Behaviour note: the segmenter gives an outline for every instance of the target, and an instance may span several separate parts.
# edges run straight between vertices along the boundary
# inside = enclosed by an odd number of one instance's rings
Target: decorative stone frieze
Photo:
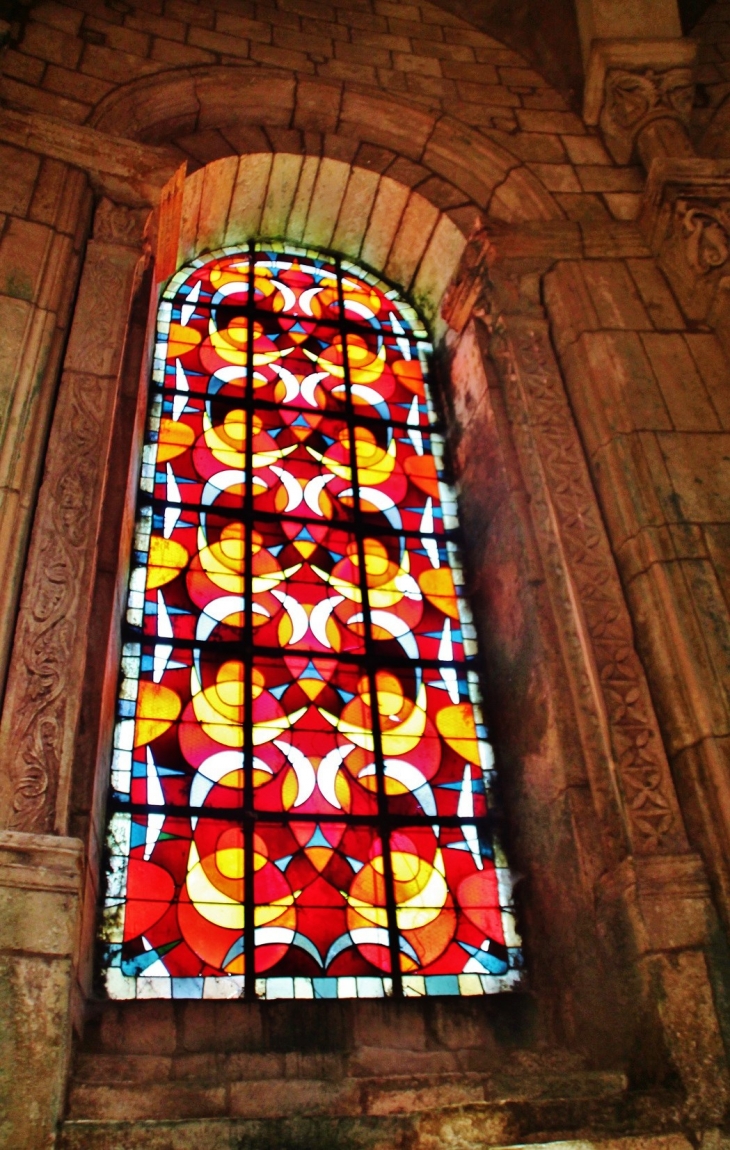
[[[582,725],[595,804],[614,857],[626,851],[639,855],[686,850],[687,842],[669,768],[643,669],[633,643],[631,622],[549,336],[547,322],[511,316],[494,323],[490,351],[499,368],[508,402],[519,416],[517,448],[528,469],[539,470],[535,478],[548,500],[536,526],[547,569],[553,572],[558,607],[565,598],[560,625]]]
[[[607,146],[616,161],[622,164],[630,163],[638,137],[649,125],[658,120],[669,120],[688,125],[694,98],[693,71],[697,49],[693,41],[673,39],[652,41],[597,41],[593,46],[586,83],[584,113],[587,124],[600,125]]]
[[[640,223],[652,250],[669,278],[687,316],[698,321],[706,320],[720,291],[724,295],[730,257],[730,161],[694,158],[656,160],[648,177]]]

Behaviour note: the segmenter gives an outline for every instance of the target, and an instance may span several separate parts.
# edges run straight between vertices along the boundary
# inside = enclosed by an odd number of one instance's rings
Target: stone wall
[[[634,71],[647,103],[615,163],[593,120],[612,130],[600,105],[588,125],[523,57],[449,10],[430,3],[152,0],[139,9],[123,0],[35,4],[22,36],[2,52],[0,248],[2,533],[9,577],[0,594],[0,656],[9,666],[0,734],[0,806],[7,929],[1,939],[3,1009],[12,1023],[0,1040],[5,1146],[30,1150],[53,1139],[71,1085],[66,1145],[259,1145],[374,1145],[475,1147],[507,1140],[652,1134],[714,1128],[726,1118],[730,984],[724,923],[730,921],[729,713],[730,445],[727,171],[695,157],[679,135],[689,111],[661,88],[669,59],[681,62],[677,91],[686,91],[687,45],[670,43],[664,63]],[[94,997],[93,960],[119,632],[156,294],[163,249],[177,266],[201,252],[267,235],[342,251],[390,277],[424,309],[439,343],[441,385],[461,487],[470,584],[486,657],[485,671],[530,975],[529,997],[496,1003],[408,1004],[395,1038],[396,1006],[342,1008],[319,1054],[307,1047],[319,1025],[307,1011],[238,1003],[234,1009],[103,1003]],[[721,83],[718,3],[700,31]],[[291,1115],[320,1116],[323,1127],[230,1126]],[[662,123],[669,133],[646,179],[642,166]],[[708,130],[706,154],[724,156],[720,116]],[[30,926],[46,913],[58,919],[57,935]],[[50,1071],[43,1092],[34,1085],[45,1050]],[[76,1029],[77,1069],[67,1082],[72,1028]],[[215,1128],[168,1126],[210,1116]]]
[[[473,179],[457,198],[440,186],[439,176],[451,174],[448,156],[438,161],[439,143],[458,129],[446,120],[429,148],[435,165],[423,162],[432,123],[445,114],[504,148],[538,179],[571,218],[628,218],[636,214],[641,181],[638,169],[606,170],[611,163],[597,139],[585,140],[585,126],[556,91],[516,53],[435,5],[376,4],[344,7],[283,1],[277,6],[224,0],[216,6],[168,0],[163,12],[163,0],[127,13],[94,3],[63,6],[52,1],[34,6],[22,43],[5,51],[2,94],[10,107],[28,108],[77,123],[112,124],[113,93],[121,85],[168,70],[222,64],[235,68],[233,84],[255,84],[249,70],[264,67],[284,70],[249,123],[219,129],[198,124],[196,101],[176,92],[167,116],[161,109],[154,127],[127,121],[122,131],[150,143],[174,140],[180,158],[188,160],[191,169],[227,155],[274,150],[328,155],[383,172],[399,160],[391,175],[414,187],[430,181],[425,193],[443,209],[464,203],[464,192],[480,201]],[[383,109],[383,121],[358,156],[351,122],[357,120],[356,91],[364,89],[392,94],[425,114],[409,117],[409,140]],[[281,81],[293,72],[299,93],[295,113]],[[332,86],[311,85],[310,77],[318,77]]]

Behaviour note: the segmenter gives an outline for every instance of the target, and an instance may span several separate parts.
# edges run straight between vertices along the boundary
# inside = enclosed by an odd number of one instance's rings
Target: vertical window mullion
[[[397,918],[392,863],[390,849],[390,829],[389,825],[376,676],[377,668],[373,641],[364,546],[364,527],[362,516],[355,435],[355,418],[352,397],[341,263],[338,257],[336,263],[340,327],[340,336],[342,341],[344,378],[346,391],[346,416],[350,442],[350,463],[352,475],[354,529],[358,550],[358,561],[367,665],[371,702],[371,716],[377,785],[378,822],[383,854],[384,879],[390,955],[394,997],[402,997],[402,979],[400,965]]]
[[[253,680],[254,655],[252,598],[253,518],[253,368],[255,251],[252,242],[249,247],[246,358],[245,423],[246,431],[244,473],[244,625],[243,648],[244,674],[243,741],[244,765],[244,993],[247,1000],[252,1001],[256,998],[255,979],[255,910],[254,859],[255,807],[253,777]]]

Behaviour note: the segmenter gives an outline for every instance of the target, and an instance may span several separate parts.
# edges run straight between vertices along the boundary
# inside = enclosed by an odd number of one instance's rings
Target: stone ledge
[[[627,1088],[624,1074],[595,1072],[563,1078],[548,1075],[543,1082],[536,1074],[523,1080],[516,1076],[486,1076],[474,1073],[392,1076],[384,1065],[384,1073],[377,1077],[269,1077],[259,1080],[252,1090],[252,1080],[203,1077],[144,1082],[88,1083],[76,1081],[70,1094],[68,1114],[70,1121],[138,1121],[203,1117],[280,1118],[318,1114],[344,1117],[362,1115],[385,1117],[398,1114],[439,1112],[447,1107],[472,1106],[477,1114],[495,1114],[522,1106],[540,1113],[549,1125],[560,1111],[580,1112],[620,1105]]]
[[[213,1053],[237,1055],[258,1054],[338,1055],[374,1047],[403,1054],[436,1050],[480,1053],[490,1069],[502,1068],[508,1049],[522,1071],[560,1072],[581,1070],[583,1061],[575,1055],[534,1049],[536,1020],[534,999],[526,993],[477,998],[380,1000],[282,1000],[267,1002],[179,1000],[93,1001],[87,1005],[87,1021],[81,1054],[85,1057],[150,1055],[176,1056]]]
[[[691,1150],[691,1142],[680,1132],[661,1133],[661,1122],[645,1133],[594,1138],[580,1130],[563,1133],[560,1141],[544,1141],[546,1128],[534,1127],[534,1142],[529,1122],[523,1125],[508,1113],[497,1114],[492,1108],[446,1107],[432,1114],[348,1117],[344,1118],[314,1117],[262,1120],[213,1118],[176,1121],[105,1122],[66,1121],[60,1138],[59,1150],[154,1150],[309,1150],[314,1146],[326,1146],[328,1150],[433,1150],[450,1147],[454,1150],[483,1150],[488,1146],[500,1150],[519,1150],[526,1144],[516,1139],[529,1139],[532,1150]]]
[[[0,835],[0,887],[79,894],[80,890],[84,848],[81,840],[75,838],[1,830]]]

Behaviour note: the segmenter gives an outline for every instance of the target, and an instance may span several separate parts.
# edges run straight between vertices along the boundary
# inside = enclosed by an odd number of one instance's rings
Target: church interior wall
[[[728,1092],[730,870],[727,774],[730,752],[729,337],[721,169],[701,169],[713,212],[687,214],[687,173],[654,163],[648,181],[635,151],[618,164],[565,85],[559,90],[514,50],[456,14],[457,5],[413,4],[152,0],[140,10],[121,0],[45,0],[1,55],[0,532],[8,576],[0,593],[0,668],[7,667],[0,745],[1,996],[10,1023],[0,1044],[0,1145],[34,1150],[62,1129],[60,1146],[182,1146],[186,1119],[195,1145],[313,1144],[414,1147],[652,1136],[652,1145],[687,1150],[685,1134],[722,1128]],[[436,334],[442,395],[461,496],[468,579],[486,659],[485,676],[529,975],[528,992],[487,1002],[350,1004],[242,1004],[103,1002],[93,975],[118,648],[158,286],[154,270],[171,227],[158,198],[186,164],[175,266],[221,246],[266,236],[338,251],[385,275],[420,307]],[[724,157],[725,8],[719,0],[698,23],[700,94],[689,129],[701,158]]]

